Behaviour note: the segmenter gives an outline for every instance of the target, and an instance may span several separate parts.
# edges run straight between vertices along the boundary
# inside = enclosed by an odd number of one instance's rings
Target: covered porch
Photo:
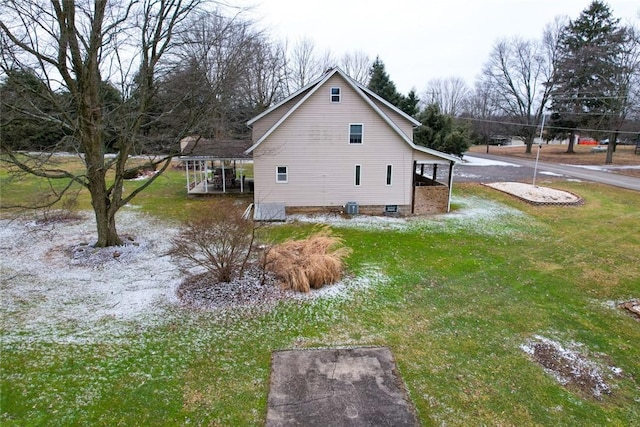
[[[243,140],[214,140],[197,137],[186,137],[181,142],[181,155],[179,159],[183,164],[185,172],[187,193],[191,195],[197,195],[237,193],[253,193],[253,164],[251,155],[243,152],[251,145],[251,141]]]
[[[413,196],[411,210],[413,214],[429,214],[450,211],[450,206],[452,187],[453,183],[454,161],[444,161],[420,160],[414,162]],[[438,181],[438,172],[446,171],[446,182]]]

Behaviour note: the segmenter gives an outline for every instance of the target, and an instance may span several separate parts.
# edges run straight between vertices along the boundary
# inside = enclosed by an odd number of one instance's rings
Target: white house
[[[457,157],[413,144],[413,129],[421,124],[336,68],[332,68],[319,78],[248,122],[252,130],[253,145],[244,152],[253,156],[255,189],[254,204],[279,204],[285,206],[287,212],[306,211],[340,210],[345,207],[351,212],[375,214],[393,213],[418,214],[449,211],[453,170]],[[435,177],[438,166],[449,168],[448,183],[436,182]],[[425,177],[425,167],[433,173],[432,179]]]

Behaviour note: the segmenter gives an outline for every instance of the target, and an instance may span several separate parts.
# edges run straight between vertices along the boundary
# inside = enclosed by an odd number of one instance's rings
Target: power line
[[[462,119],[471,121],[488,123],[522,127],[534,128],[538,128],[540,126],[536,124],[524,124],[511,122],[501,121],[486,119],[482,119],[466,117],[459,117]],[[554,126],[545,124],[545,128],[548,129],[575,131],[586,132],[600,132],[609,133],[614,131],[609,130],[597,129],[580,128],[568,127]],[[640,132],[628,131],[617,131],[618,134],[624,134],[635,135],[640,136]]]

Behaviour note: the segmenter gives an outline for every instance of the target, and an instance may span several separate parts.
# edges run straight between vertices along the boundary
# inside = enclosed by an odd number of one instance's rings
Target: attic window
[[[331,97],[331,102],[334,103],[339,103],[341,99],[340,92],[340,88],[338,87],[333,87],[330,89]]]

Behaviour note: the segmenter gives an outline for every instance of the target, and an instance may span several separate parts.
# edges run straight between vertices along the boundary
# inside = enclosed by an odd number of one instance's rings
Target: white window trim
[[[364,143],[364,124],[362,123],[349,123],[348,134],[348,141],[350,145],[363,145]],[[361,126],[362,131],[361,134],[361,142],[357,143],[352,143],[351,140],[351,126],[353,126],[356,125]]]
[[[393,165],[391,164],[387,164],[385,170],[385,182],[386,186],[392,186],[393,182]]]
[[[276,183],[279,184],[283,184],[288,183],[288,166],[284,166],[280,165],[281,166],[276,166]],[[285,180],[279,180],[279,176],[282,174],[277,170],[280,168],[285,168],[285,174],[284,172]]]
[[[330,90],[330,102],[333,103],[340,103],[341,101],[341,88],[339,87],[331,87]],[[334,95],[338,97],[338,100],[336,101],[333,100]],[[336,94],[333,93],[334,88],[335,89],[337,89],[338,93]]]
[[[355,164],[354,167],[354,180],[353,182],[355,187],[360,187],[362,184],[362,165],[360,164]]]

